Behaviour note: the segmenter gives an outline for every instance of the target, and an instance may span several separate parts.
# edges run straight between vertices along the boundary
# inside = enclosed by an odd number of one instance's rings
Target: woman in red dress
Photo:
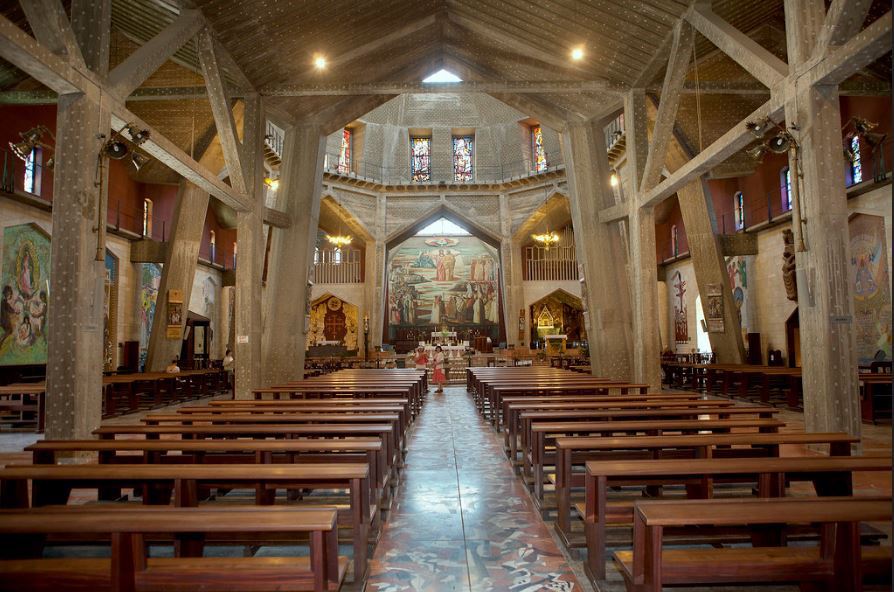
[[[433,381],[438,387],[436,391],[438,393],[443,393],[443,386],[446,382],[445,368],[446,362],[446,357],[442,350],[441,346],[437,346],[432,359]]]

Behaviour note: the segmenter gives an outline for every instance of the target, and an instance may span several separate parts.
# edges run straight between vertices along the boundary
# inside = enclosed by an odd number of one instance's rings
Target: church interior
[[[660,592],[665,589],[788,592],[892,590],[892,13],[884,0],[332,0],[0,0],[0,590]]]

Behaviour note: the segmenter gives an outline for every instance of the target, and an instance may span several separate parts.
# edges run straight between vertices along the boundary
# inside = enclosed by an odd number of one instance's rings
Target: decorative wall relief
[[[0,304],[0,365],[46,364],[47,360],[47,343],[46,338],[47,314],[50,285],[49,279],[50,267],[50,236],[34,223],[6,227],[3,234],[2,273],[0,280],[2,287],[2,300]]]
[[[687,343],[690,341],[688,331],[688,319],[687,310],[684,297],[686,292],[686,283],[682,278],[681,272],[677,271],[672,278],[672,284],[674,292],[674,329],[675,341],[678,343]]]
[[[138,298],[140,335],[139,367],[144,369],[148,353],[148,348],[160,282],[162,269],[161,265],[154,263],[139,263],[140,274]]]
[[[724,332],[724,307],[722,291],[722,284],[708,284],[706,287],[706,301],[705,316],[707,328],[707,332],[713,332],[720,333]]]
[[[875,359],[892,360],[892,337],[891,332],[892,312],[887,251],[885,235],[884,218],[872,215],[858,214],[849,221],[850,241],[850,252],[853,283],[854,319],[859,364],[867,365]]]
[[[308,347],[325,342],[338,342],[349,351],[356,351],[358,347],[358,307],[332,295],[324,295],[311,305],[309,329],[306,339],[306,346]]]
[[[430,237],[419,236],[410,238],[388,254],[388,334],[390,339],[397,339],[400,328],[417,328],[432,331],[448,326],[457,331],[470,331],[474,334],[490,336],[496,343],[500,326],[499,254],[494,248],[475,237]]]
[[[782,269],[783,279],[788,300],[798,302],[798,292],[796,276],[796,262],[793,233],[789,228],[783,231],[784,248]]]

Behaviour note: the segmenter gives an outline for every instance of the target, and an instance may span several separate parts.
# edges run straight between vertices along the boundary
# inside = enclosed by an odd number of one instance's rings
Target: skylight
[[[451,83],[460,82],[463,80],[453,73],[445,69],[441,69],[421,81],[424,83]]]
[[[445,218],[440,218],[419,231],[416,236],[470,236],[470,233],[453,222]]]

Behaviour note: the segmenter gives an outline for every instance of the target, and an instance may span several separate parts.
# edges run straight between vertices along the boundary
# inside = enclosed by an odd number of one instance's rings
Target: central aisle
[[[488,424],[481,420],[464,386],[447,387],[445,394],[430,393],[410,437],[406,464],[400,487],[371,564],[367,590],[375,592],[428,591],[506,591],[521,592],[582,590],[565,559],[502,451],[501,440]]]

